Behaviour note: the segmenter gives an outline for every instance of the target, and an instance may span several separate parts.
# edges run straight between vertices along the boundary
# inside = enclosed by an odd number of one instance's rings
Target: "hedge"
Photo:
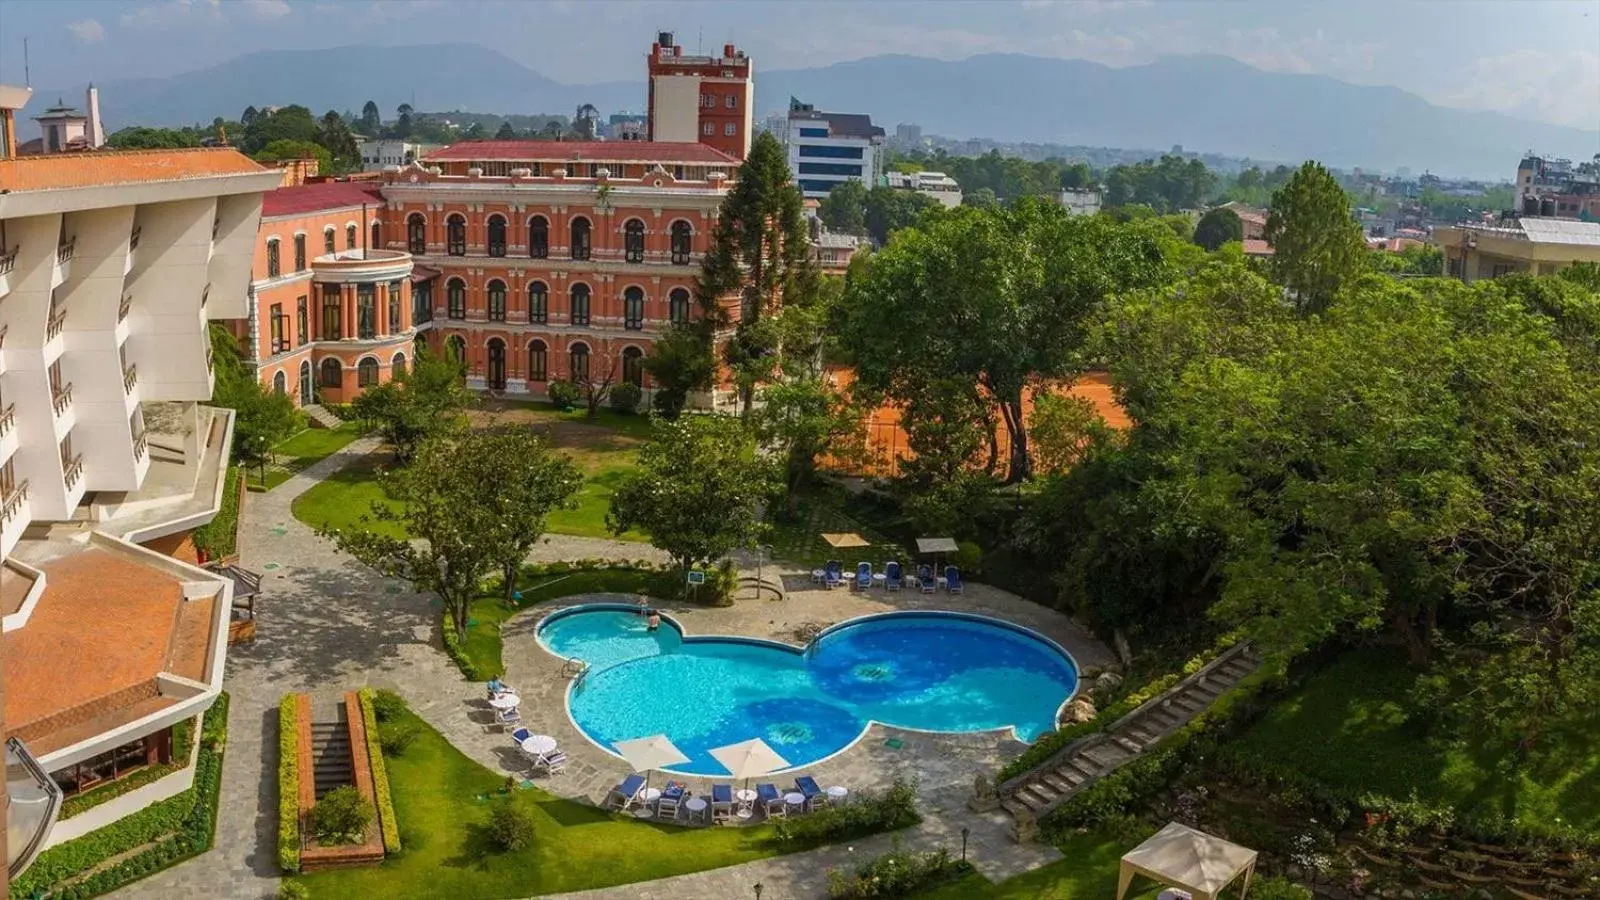
[[[462,647],[463,637],[458,634],[453,618],[448,610],[443,610],[442,615],[442,631],[444,648],[448,656],[469,682],[481,680],[475,665]]]
[[[219,511],[212,521],[194,530],[192,538],[197,549],[205,551],[209,559],[215,560],[233,555],[237,549],[237,537],[239,514],[241,469],[237,466],[229,466]]]
[[[378,725],[374,707],[374,694],[371,688],[361,688],[358,693],[365,730],[365,737],[384,846],[386,854],[398,854],[402,849],[386,766],[380,742]]]
[[[223,692],[205,714],[202,745],[197,758],[194,785],[188,790],[42,853],[25,873],[11,883],[8,895],[14,900],[48,895],[53,900],[82,900],[104,894],[209,850],[213,845],[229,696]],[[80,875],[131,851],[131,855],[75,881]]]
[[[279,756],[278,777],[279,799],[278,864],[283,871],[292,873],[299,871],[301,849],[300,822],[297,694],[288,694],[279,703]]]
[[[172,758],[168,763],[144,768],[130,775],[107,783],[67,799],[63,804],[60,816],[61,820],[69,819],[111,800],[152,783],[189,765],[193,745],[195,724],[193,719],[187,719],[173,725]]]
[[[882,795],[863,791],[847,805],[830,806],[806,815],[780,819],[775,826],[775,840],[788,852],[873,834],[902,829],[918,823],[920,819],[915,807],[915,785],[898,777]]]

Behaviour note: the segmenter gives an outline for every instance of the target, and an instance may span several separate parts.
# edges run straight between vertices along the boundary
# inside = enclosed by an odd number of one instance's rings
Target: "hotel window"
[[[391,366],[391,378],[397,378],[404,375],[406,370],[407,361],[404,353],[396,353],[392,359]]]
[[[425,255],[427,251],[426,240],[426,225],[425,218],[420,214],[414,213],[407,218],[407,232],[408,252],[417,255]]]
[[[541,324],[546,323],[548,319],[548,288],[543,282],[535,281],[528,285],[528,294],[529,322]]]
[[[686,221],[679,220],[672,223],[670,239],[671,261],[674,265],[685,265],[689,263],[692,245],[692,226]]]
[[[302,295],[297,298],[297,322],[296,327],[297,343],[303,345],[308,342],[309,335],[308,312],[308,295]]]
[[[533,340],[528,345],[528,373],[527,377],[529,381],[543,382],[548,380],[547,359],[547,348],[544,342],[537,340]]]
[[[643,370],[642,365],[643,353],[639,348],[630,346],[624,350],[622,360],[622,380],[626,383],[642,388],[643,376]]]
[[[733,94],[725,95],[725,107],[728,109],[733,109],[737,108],[737,95]]]
[[[461,215],[457,214],[449,217],[447,221],[447,254],[454,256],[464,256],[466,252],[466,221]]]
[[[715,133],[715,125],[711,122],[707,122],[702,124],[702,132],[704,136],[713,136]]]
[[[417,324],[431,321],[433,314],[431,292],[432,280],[414,283],[412,287],[413,309],[413,323]]]
[[[459,320],[466,318],[466,290],[465,283],[459,279],[453,279],[447,285],[447,318]]]
[[[449,336],[446,341],[446,358],[459,365],[458,374],[464,374],[466,367],[466,349],[465,338],[458,334]]]
[[[640,219],[630,219],[625,225],[625,238],[624,242],[625,256],[625,261],[632,263],[643,263],[645,251],[645,225]]]
[[[287,329],[287,319],[283,312],[282,304],[272,304],[269,311],[270,331],[270,353],[275,354],[286,351],[289,347],[286,333]]]
[[[373,339],[376,335],[375,285],[369,283],[357,284],[357,338],[365,340]]]
[[[322,325],[319,337],[322,340],[340,340],[342,336],[342,315],[340,286],[335,284],[325,284],[323,288],[322,311]]]
[[[725,124],[724,129],[724,136],[735,136],[737,132],[737,124],[730,122]]]
[[[389,283],[388,300],[389,333],[394,334],[402,331],[402,322],[401,307],[403,296],[403,281],[396,280]]]
[[[266,265],[268,278],[276,278],[280,276],[280,258],[279,241],[276,239],[272,239],[267,242],[267,256]]]
[[[542,216],[535,216],[530,218],[528,223],[529,233],[529,258],[543,259],[549,256],[549,222]]]
[[[379,363],[376,358],[369,356],[362,359],[358,364],[358,386],[363,387],[369,387],[378,384]]]
[[[570,324],[586,326],[590,324],[590,290],[588,286],[580,283],[573,286],[570,291]]]
[[[570,257],[574,260],[589,260],[591,255],[591,224],[586,218],[578,218],[573,221],[570,228],[571,236]]]
[[[629,286],[624,293],[624,320],[625,328],[631,330],[641,330],[643,326],[644,308],[644,290],[637,286]]]
[[[506,253],[506,221],[502,216],[494,215],[489,218],[487,225],[487,254],[492,257],[504,257]]]
[[[323,235],[324,237],[324,253],[331,255],[336,253],[336,230],[331,226],[325,228]]]
[[[296,272],[303,272],[306,268],[306,235],[302,233],[294,235],[294,259]]]
[[[680,287],[672,290],[669,296],[669,317],[672,324],[688,324],[690,314],[690,294],[687,289]]]
[[[325,388],[332,388],[337,389],[342,387],[342,368],[338,359],[330,357],[324,359],[320,365],[320,385]]]
[[[571,380],[578,382],[588,382],[590,370],[589,363],[589,348],[581,342],[572,345],[569,352],[570,359],[569,366],[569,373]]]
[[[487,295],[488,317],[490,321],[502,322],[506,320],[506,305],[507,293],[505,283],[497,279],[489,282],[487,288]]]
[[[379,249],[382,247],[381,228],[381,221],[375,220],[370,223],[369,234],[369,249]]]
[[[352,250],[356,249],[357,245],[357,225],[351,224],[346,227],[346,237],[347,249]]]
[[[542,163],[536,161],[530,163],[529,168],[531,177],[542,177]]]

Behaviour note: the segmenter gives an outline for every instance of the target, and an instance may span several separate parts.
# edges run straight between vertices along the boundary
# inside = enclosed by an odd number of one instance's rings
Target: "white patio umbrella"
[[[763,776],[777,770],[787,768],[790,764],[759,737],[750,740],[709,750],[712,756],[727,769],[733,779],[744,778],[746,790],[751,778]]]
[[[646,788],[648,789],[650,771],[656,768],[688,762],[690,758],[685,755],[663,734],[617,742],[612,746],[635,769],[646,772]]]

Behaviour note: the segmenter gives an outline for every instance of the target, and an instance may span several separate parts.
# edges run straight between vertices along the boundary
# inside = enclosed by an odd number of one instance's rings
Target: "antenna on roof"
[[[24,47],[25,85],[31,87],[31,76],[29,60],[28,40],[25,36],[23,40]]]

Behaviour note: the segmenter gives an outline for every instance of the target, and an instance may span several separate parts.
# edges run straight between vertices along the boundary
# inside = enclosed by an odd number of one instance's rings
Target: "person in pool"
[[[659,630],[661,620],[659,612],[653,608],[647,609],[647,631],[652,632]]]

